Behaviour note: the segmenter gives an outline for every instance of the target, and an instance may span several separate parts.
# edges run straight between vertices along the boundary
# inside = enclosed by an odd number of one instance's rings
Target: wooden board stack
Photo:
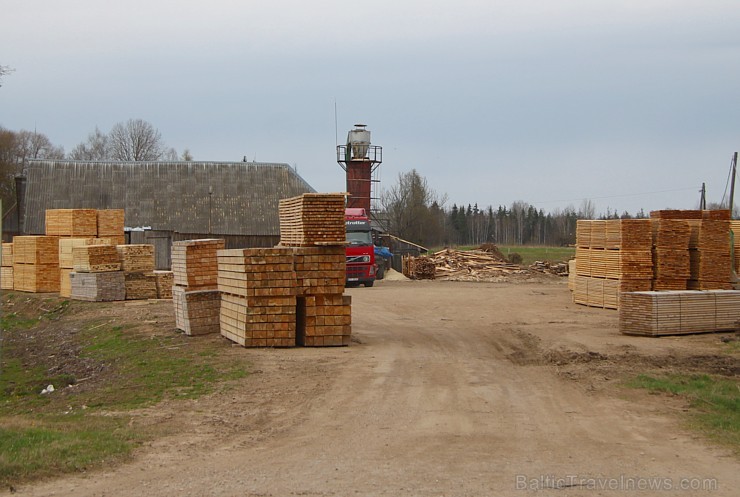
[[[331,194],[307,193],[300,196],[280,200],[279,207],[281,246],[294,247],[325,245],[346,245],[346,230],[344,214],[345,198],[343,194]]]
[[[146,244],[137,244],[135,245],[119,245],[116,247],[119,259],[124,275],[126,294],[126,300],[157,299],[156,278],[153,273],[155,265],[154,258],[154,246]]]
[[[15,236],[13,243],[13,270],[14,288],[19,291],[34,292],[59,292],[60,286],[58,236]]]
[[[48,209],[45,213],[45,232],[47,236],[74,237],[96,237],[98,232],[97,229],[97,211],[94,209]]]
[[[730,222],[732,234],[732,244],[734,251],[734,260],[733,258],[735,273],[740,275],[740,220],[731,220]]]
[[[721,290],[703,291],[685,291],[646,292],[623,293],[619,315],[619,329],[623,334],[655,336],[735,330],[740,319],[740,291],[725,291]]]
[[[121,245],[125,244],[125,237],[124,228],[125,222],[123,209],[107,209],[97,211],[97,235],[100,237],[111,238],[111,245]]]
[[[218,333],[220,329],[219,314],[221,305],[220,292],[212,290],[203,290],[187,291],[185,287],[179,286],[172,287],[173,301],[175,306],[176,326],[190,336]]]
[[[685,290],[691,275],[690,267],[689,246],[691,234],[691,228],[687,220],[669,219],[653,219],[654,235],[655,241],[653,251],[654,273],[653,290]]]
[[[120,301],[126,299],[124,273],[119,271],[93,273],[73,272],[70,274],[71,298],[78,300],[93,301]]]
[[[156,281],[157,293],[157,299],[173,299],[174,272],[170,271],[155,270],[154,273]]]
[[[297,296],[310,295],[343,294],[346,276],[346,254],[343,246],[336,247],[301,247],[293,249],[293,253],[296,277]]]
[[[2,243],[0,249],[1,253],[0,280],[0,289],[7,290],[14,290],[13,259],[13,243]]]
[[[577,225],[577,241],[573,298],[576,303],[590,306],[617,309],[619,304],[619,296],[622,291],[650,290],[653,273],[652,256],[652,228],[649,220],[578,220]]]
[[[171,252],[172,268],[174,275],[174,284],[196,290],[216,289],[218,285],[218,266],[217,251],[225,248],[225,241],[221,239],[201,239],[195,240],[177,241],[173,243]]]
[[[294,346],[296,342],[296,279],[292,249],[288,248],[274,248],[270,249],[234,249],[218,251],[218,287],[223,297],[220,311],[220,331],[223,336],[245,347],[285,347]]]
[[[93,245],[110,245],[110,239],[104,238],[60,238],[59,243],[60,288],[59,292],[61,297],[71,297],[71,279],[70,275],[74,268],[74,264],[73,251],[74,247]],[[116,263],[118,262],[116,257]]]

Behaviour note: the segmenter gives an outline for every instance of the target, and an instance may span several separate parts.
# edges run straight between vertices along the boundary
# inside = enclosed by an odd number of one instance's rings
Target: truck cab
[[[372,287],[376,278],[375,255],[375,248],[373,243],[369,218],[364,208],[346,208],[345,213],[346,235],[348,244],[346,248],[346,286],[355,286],[362,284],[366,287]]]

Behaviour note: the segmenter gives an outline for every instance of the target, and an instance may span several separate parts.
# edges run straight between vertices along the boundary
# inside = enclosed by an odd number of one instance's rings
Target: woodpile
[[[0,259],[1,263],[0,268],[0,289],[5,290],[14,290],[13,257],[13,243],[2,243],[0,250]]]
[[[218,333],[220,328],[219,319],[219,313],[221,305],[221,299],[220,292],[213,290],[200,290],[188,291],[182,286],[176,286],[172,288],[177,328],[192,336],[214,333]]]
[[[73,268],[75,272],[109,272],[121,270],[121,264],[119,260],[117,248],[110,245],[81,245],[73,248]]]
[[[279,200],[279,210],[281,246],[290,247],[297,247],[321,245],[346,245],[346,230],[344,214],[345,198],[343,194],[306,193],[300,196]]]
[[[97,211],[94,209],[48,209],[45,213],[45,232],[47,236],[74,237],[96,237],[98,233],[97,224]]]
[[[736,330],[737,324],[740,319],[740,291],[728,291],[716,290],[698,291],[644,292],[624,293],[619,313],[619,329],[623,334],[655,336]]]
[[[341,295],[344,291],[346,272],[346,254],[343,246],[335,247],[301,247],[293,249],[293,259],[296,281],[296,296],[335,294]]]
[[[174,305],[177,318],[177,327],[189,335],[200,335],[219,332],[219,317],[221,306],[221,300],[218,288],[218,251],[225,247],[225,241],[221,239],[200,239],[174,242],[172,248],[172,278],[170,286],[170,292]],[[161,299],[168,293],[162,293],[158,290]]]
[[[688,220],[667,218],[652,219],[654,234],[653,263],[654,273],[653,290],[685,290],[691,275],[689,249],[692,229]]]
[[[97,236],[103,238],[111,238],[111,245],[121,245],[125,244],[125,234],[124,230],[125,222],[125,214],[123,209],[106,209],[97,211]]]
[[[71,297],[76,300],[93,301],[123,301],[126,297],[124,279],[124,273],[120,271],[114,271],[110,272],[81,273],[71,272],[70,275]]]
[[[292,248],[275,248],[271,249],[231,249],[218,251],[218,288],[222,295],[222,303],[220,311],[220,331],[223,336],[245,347],[287,347],[296,345],[296,280]]]
[[[174,284],[186,287],[191,290],[217,289],[218,266],[217,251],[225,248],[225,241],[221,239],[201,239],[195,240],[177,241],[173,243],[171,252],[172,268],[174,275]]]
[[[156,278],[153,272],[124,272],[125,300],[144,300],[157,298],[157,293]]]
[[[351,332],[351,296],[339,294],[329,294],[325,295],[315,295],[299,298],[297,308],[297,323],[300,331],[297,336],[297,344],[305,346],[338,346],[349,345]]]
[[[71,269],[74,267],[73,252],[74,247],[93,245],[112,245],[112,242],[110,238],[59,238],[59,268]]]
[[[570,264],[566,262],[553,263],[549,261],[536,261],[530,265],[529,269],[533,271],[538,272],[560,276],[568,276],[570,269]]]
[[[153,272],[155,268],[154,249],[154,245],[144,244],[135,244],[133,245],[118,245],[117,248],[122,270],[127,273],[140,272]]]
[[[156,280],[157,296],[158,299],[173,299],[174,274],[172,271],[167,271],[155,270],[154,275]]]
[[[402,258],[402,273],[408,278],[416,280],[421,279],[435,279],[437,267],[430,257],[426,256],[422,256],[416,257],[408,255]]]
[[[13,271],[14,289],[29,292],[58,292],[60,288],[59,258],[58,237],[54,236],[15,236],[13,243]]]

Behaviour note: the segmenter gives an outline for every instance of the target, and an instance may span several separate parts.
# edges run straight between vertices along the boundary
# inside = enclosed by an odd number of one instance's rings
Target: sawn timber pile
[[[504,274],[520,274],[528,272],[518,265],[500,259],[488,252],[480,250],[462,251],[451,249],[445,249],[428,256],[436,267],[435,274],[436,279],[444,280],[473,281],[484,280],[488,278],[500,276]]]

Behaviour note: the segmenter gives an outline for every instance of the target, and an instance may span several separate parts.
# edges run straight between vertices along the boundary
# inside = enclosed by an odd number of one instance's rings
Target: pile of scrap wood
[[[498,256],[495,252],[480,250],[460,251],[448,248],[432,254],[428,257],[435,267],[435,275],[436,279],[457,280],[484,280],[488,278],[509,274],[517,274],[525,272],[519,265],[512,264]]]
[[[559,276],[569,276],[569,262],[557,262],[555,263],[547,261],[536,261],[528,267],[532,270],[548,274],[551,274]]]
[[[435,279],[436,267],[435,262],[431,260],[428,256],[421,256],[417,257],[409,256],[405,256],[402,261],[402,271],[405,276],[411,279]]]

